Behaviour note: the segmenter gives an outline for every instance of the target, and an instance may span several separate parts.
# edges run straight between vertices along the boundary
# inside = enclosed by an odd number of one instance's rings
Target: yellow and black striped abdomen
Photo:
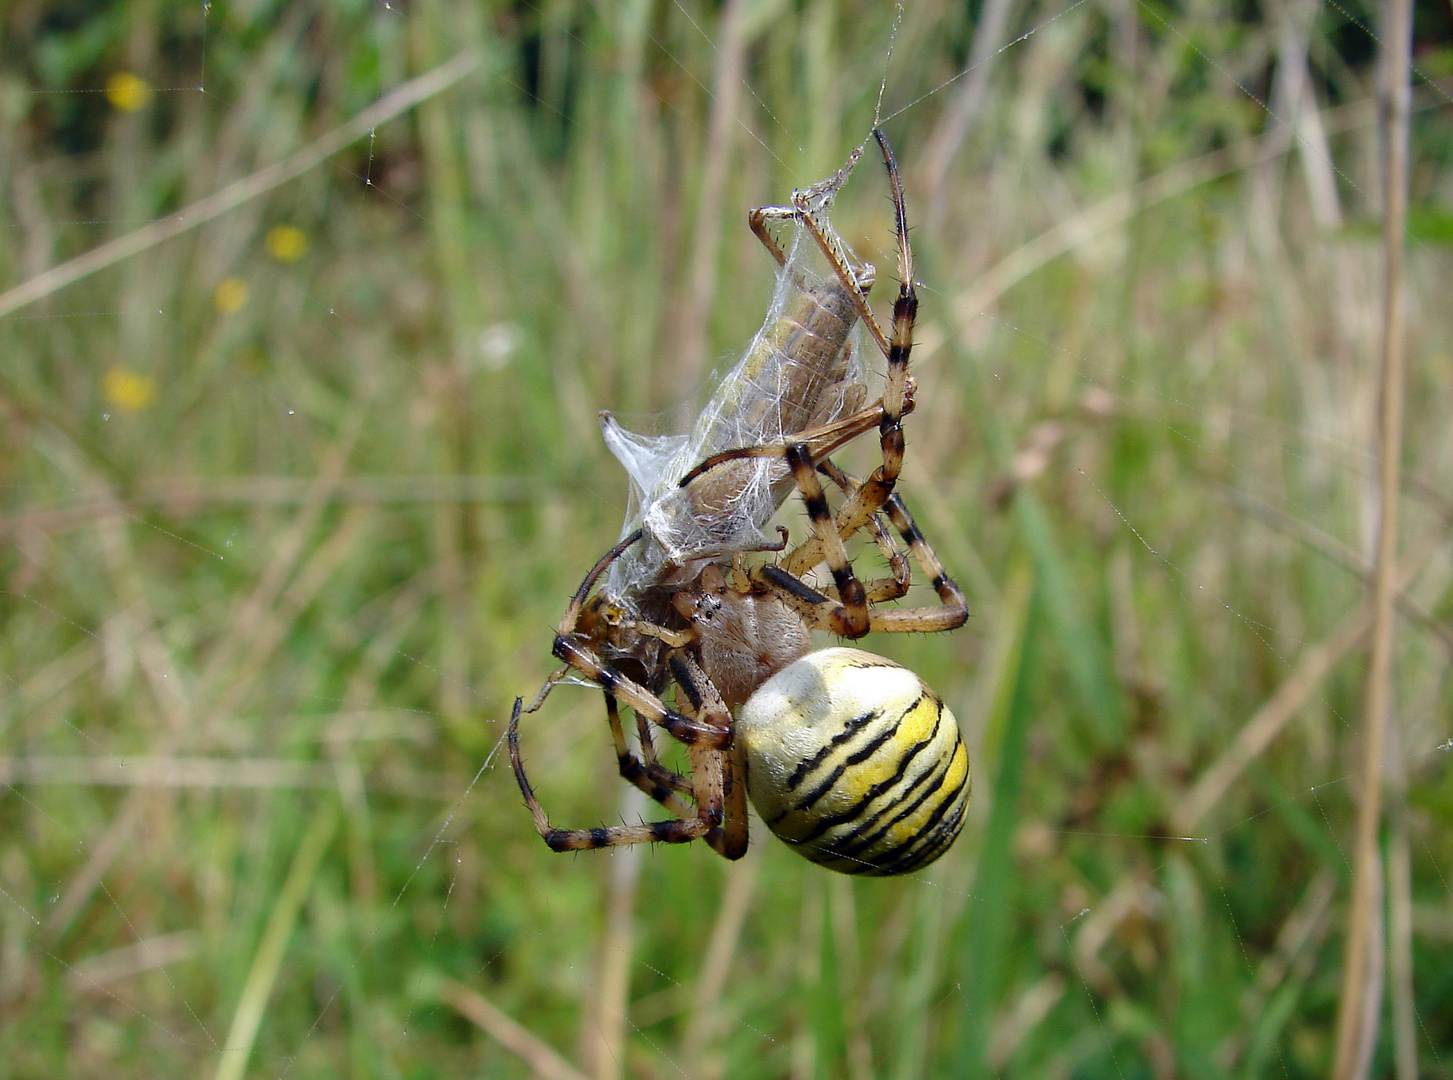
[[[916,674],[881,657],[847,647],[817,651],[788,666],[761,686],[740,710],[735,735],[747,752],[749,793],[755,806],[773,832],[811,861],[848,874],[889,875],[913,871],[931,862],[948,849],[962,826],[971,788],[968,756],[953,715]]]

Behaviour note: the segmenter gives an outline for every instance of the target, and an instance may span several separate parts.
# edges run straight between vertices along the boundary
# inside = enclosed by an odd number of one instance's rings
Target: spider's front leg
[[[914,520],[901,496],[894,493],[887,500],[880,514],[888,519],[899,533],[939,598],[940,606],[932,608],[897,609],[869,614],[873,630],[901,629],[918,632],[956,629],[966,621],[968,613],[964,593],[950,577]],[[902,597],[912,581],[906,559],[885,533],[877,515],[867,520],[866,525],[889,564],[893,578],[865,583],[869,604]],[[851,498],[860,485],[829,460],[823,460],[816,466]],[[838,522],[841,527],[842,517],[839,513]]]
[[[508,735],[511,763],[518,784],[538,831],[552,849],[560,851],[647,842],[687,842],[720,832],[728,744],[731,740],[730,716],[716,698],[698,693],[693,717],[670,708],[656,695],[606,662],[595,651],[595,634],[608,634],[611,626],[619,626],[619,617],[606,606],[590,600],[593,588],[612,562],[643,537],[638,529],[608,551],[591,570],[572,599],[554,642],[554,654],[572,668],[596,683],[604,692],[621,775],[679,816],[670,821],[566,831],[552,827],[527,778],[519,749],[518,728],[521,712],[537,710],[562,674],[553,675],[526,711],[521,698],[514,703]],[[629,752],[619,720],[618,702],[624,702],[642,723],[655,723],[687,746],[696,775],[690,783],[657,763],[648,735],[643,741],[644,761]],[[686,817],[692,811],[683,794],[697,801],[696,818]]]
[[[618,702],[608,693],[605,697],[608,720],[617,754],[618,770],[620,775],[678,817],[689,817],[693,811],[689,801],[696,792],[690,780],[660,764],[656,756],[649,725],[643,718],[637,716],[638,735],[641,751],[639,757],[628,745],[620,720]]]
[[[526,775],[518,745],[518,726],[523,699],[516,699],[508,735],[511,764],[520,790],[540,835],[554,851],[567,851],[651,842],[686,843],[702,838],[724,857],[736,859],[746,852],[745,779],[739,753],[730,749],[732,719],[720,696],[696,663],[682,651],[673,655],[668,666],[687,700],[691,716],[667,708],[661,700],[599,660],[589,649],[563,650],[566,661],[599,683],[606,692],[608,716],[616,746],[621,775],[678,816],[664,821],[586,829],[562,829],[552,826]],[[680,739],[683,730],[691,735],[685,741],[692,768],[689,782],[652,760],[643,762],[629,751],[619,720],[617,699],[625,700],[641,717],[655,722]],[[696,806],[694,818],[690,806],[681,796],[688,793]],[[630,687],[630,698],[621,692]]]
[[[523,700],[517,698],[512,713],[508,737],[511,764],[524,800],[531,813],[537,831],[551,849],[558,852],[651,842],[685,843],[705,836],[713,826],[714,822],[701,818],[678,818],[655,822],[586,829],[562,829],[553,827],[526,777],[518,746],[518,725]]]

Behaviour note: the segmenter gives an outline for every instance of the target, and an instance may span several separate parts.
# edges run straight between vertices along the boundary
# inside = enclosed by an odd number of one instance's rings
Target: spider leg
[[[598,684],[606,694],[608,715],[621,775],[679,817],[666,821],[566,831],[552,827],[526,776],[518,745],[518,724],[524,700],[516,700],[510,723],[509,744],[513,772],[538,831],[552,849],[562,851],[647,842],[685,843],[702,837],[727,858],[738,858],[746,849],[745,774],[726,751],[731,741],[731,717],[720,697],[694,662],[678,652],[685,641],[680,634],[648,623],[633,623],[633,628],[679,650],[672,660],[673,671],[692,705],[689,716],[667,706],[658,696],[603,661],[576,631],[591,592],[610,564],[644,535],[638,529],[614,546],[597,562],[574,595],[555,638],[553,653],[566,664]],[[658,764],[648,725],[656,724],[686,745],[693,769],[691,781]],[[632,708],[642,729],[642,758],[630,753],[619,719],[619,701]],[[530,708],[537,708],[564,670],[549,680]],[[723,806],[728,799],[733,804],[732,825],[723,829]],[[696,802],[696,815],[688,818],[691,808],[683,794]]]
[[[638,717],[642,740],[642,755],[638,758],[629,748],[620,722],[618,704],[608,693],[605,698],[608,719],[616,749],[620,775],[677,816],[684,817],[693,814],[693,808],[682,795],[691,796],[694,791],[690,781],[658,763],[654,752],[654,745],[649,742],[649,725]]]
[[[902,182],[897,163],[881,129],[875,129],[873,133],[881,148],[890,186],[895,215],[900,286],[894,309],[892,338],[886,351],[888,363],[888,385],[883,396],[884,412],[883,429],[886,433],[889,423],[901,423],[908,386],[908,362],[918,305]],[[901,435],[898,453],[901,462]],[[896,478],[896,468],[889,479]],[[885,451],[885,469],[888,464]]]
[[[876,604],[900,598],[906,594],[911,583],[911,571],[907,557],[888,534],[880,519],[881,515],[875,515],[867,520],[865,525],[888,564],[892,577],[863,583],[868,604]],[[818,470],[826,475],[848,496],[854,495],[859,483],[829,460],[821,460],[817,466]]]
[[[591,591],[612,562],[643,537],[644,531],[638,528],[614,546],[599,560],[588,574],[572,598],[557,634],[557,638],[574,633],[580,622],[581,615]],[[565,679],[572,667],[590,673],[560,654],[557,641],[556,656],[567,661],[560,669],[550,675],[527,707],[522,708],[524,712],[532,713],[540,709],[553,687]]]
[[[676,813],[690,813],[690,807],[681,800],[667,801],[675,793],[692,797],[694,790],[690,782],[679,774],[660,765],[651,731],[650,723],[645,714],[635,712],[640,749],[639,758],[629,750],[620,721],[617,700],[609,691],[605,695],[608,719],[616,749],[621,775]],[[622,619],[618,625],[662,642],[672,649],[680,649],[691,641],[690,634],[672,630],[644,620]],[[568,664],[561,670],[569,671],[572,667]]]
[[[616,559],[644,536],[644,529],[636,529],[610,549],[595,565],[587,575],[573,597],[562,620],[557,636],[563,636],[572,633],[579,622],[581,613],[592,590],[599,579]]]
[[[967,622],[968,610],[963,591],[945,571],[942,564],[916,524],[901,497],[895,494],[887,500],[886,511],[891,521],[909,548],[914,560],[925,573],[940,600],[940,606],[874,611],[870,620],[872,630],[890,632],[932,632],[955,629]]]
[[[806,445],[810,456],[825,456],[877,423],[883,462],[842,506],[837,517],[838,532],[848,536],[859,529],[883,507],[897,482],[904,456],[903,417],[912,409],[913,385],[908,368],[917,303],[902,181],[897,164],[882,130],[875,130],[889,180],[894,207],[900,284],[894,310],[891,338],[878,324],[869,305],[862,271],[854,266],[840,239],[818,217],[857,159],[856,153],[841,174],[815,189],[795,194],[793,208],[767,207],[752,212],[752,229],[780,263],[786,257],[764,225],[770,218],[790,218],[800,222],[819,247],[846,294],[888,362],[887,386],[879,404],[810,432],[799,433],[794,443]],[[679,485],[685,487],[707,471],[727,461],[744,458],[788,456],[792,447],[758,446],[726,451],[707,458],[684,476]],[[825,559],[832,565],[832,543],[819,531],[818,544],[795,552],[782,568],[798,575]]]
[[[836,587],[837,599],[829,598],[801,582],[798,576],[779,566],[765,565],[753,573],[769,588],[801,613],[817,628],[829,630],[840,637],[857,638],[869,633],[870,623],[866,591],[854,574],[844,544],[815,472],[810,451],[803,443],[788,446],[787,459]],[[796,555],[795,551],[786,561],[791,565]]]
[[[902,385],[894,387],[892,345],[889,338],[878,324],[867,301],[867,288],[840,238],[819,217],[832,202],[835,185],[825,198],[814,189],[794,193],[793,204],[796,216],[818,246],[880,350],[890,361],[889,393],[901,398]],[[901,183],[896,162],[881,130],[875,129],[873,133],[881,148],[889,175],[898,227],[900,275],[904,283],[911,283],[911,254],[905,255],[907,230]],[[860,153],[860,147],[851,160],[854,164]],[[899,310],[895,304],[895,323]],[[900,284],[900,302],[904,290]]]
[[[803,221],[803,206],[820,208],[825,211],[829,207],[861,158],[864,147],[860,146],[851,153],[847,162],[831,176],[813,185],[804,192],[794,193],[794,205],[790,207],[771,206],[752,209],[749,213],[749,227],[781,267],[787,265],[787,257],[780,245],[767,229],[766,224],[769,220]],[[834,244],[834,250],[840,260],[847,262],[840,240]]]
[[[525,773],[518,743],[518,725],[523,699],[517,699],[512,714],[508,737],[512,769],[538,832],[553,851],[567,851],[650,842],[685,843],[704,838],[717,852],[730,859],[740,858],[748,848],[744,752],[738,749],[724,750],[697,742],[686,745],[693,769],[690,780],[658,764],[646,721],[638,712],[645,761],[630,752],[621,724],[616,696],[606,692],[607,715],[616,747],[620,774],[678,817],[658,822],[569,830],[552,826]],[[730,733],[730,715],[722,699],[698,665],[682,652],[671,658],[671,669],[689,702],[693,718],[706,726]],[[694,815],[691,804],[683,795],[696,803]]]
[[[884,416],[882,401],[820,426],[793,434],[794,441],[806,443],[816,460],[835,452],[867,431],[880,427]],[[729,449],[709,456],[694,467],[678,481],[678,487],[686,487],[705,473],[727,462],[749,458],[785,458],[787,444],[765,444]],[[909,375],[901,415],[906,415],[913,410],[915,384]]]
[[[888,499],[884,511],[905,541],[915,561],[929,578],[940,600],[939,606],[868,611],[868,630],[880,632],[935,632],[955,629],[967,622],[968,610],[962,590],[945,572],[941,563],[914,521],[902,499],[895,494]],[[843,606],[839,601],[808,586],[796,575],[779,566],[764,566],[754,572],[753,580],[767,587],[798,612],[813,628],[839,633],[840,612]],[[802,548],[815,541],[806,541]]]
[[[612,668],[578,641],[560,634],[555,643],[556,656],[600,685],[606,694],[608,718],[616,748],[621,775],[679,817],[664,821],[588,829],[562,830],[551,825],[527,778],[518,747],[518,723],[523,700],[516,701],[508,734],[512,769],[538,832],[553,850],[564,851],[649,842],[684,843],[703,838],[724,857],[735,859],[744,854],[747,846],[745,769],[741,751],[731,751],[731,716],[718,692],[692,658],[679,648],[667,663],[686,700],[680,712],[666,706],[657,696]],[[658,764],[646,723],[659,725],[685,744],[691,764],[690,781]],[[630,752],[619,718],[619,701],[629,704],[643,728],[643,760]],[[683,794],[695,802],[695,816],[686,800]]]
[[[699,745],[717,749],[724,749],[730,743],[730,727],[692,719],[667,706],[651,691],[622,674],[600,659],[588,646],[570,636],[556,635],[553,652],[556,656],[596,683],[611,696],[625,703],[640,716],[662,728],[689,747]]]
[[[701,746],[688,746],[687,751],[692,763],[692,779],[699,816],[712,818],[713,826],[704,836],[708,844],[726,858],[735,860],[745,854],[749,842],[746,805],[747,791],[744,750],[734,745],[725,752]],[[704,722],[730,727],[731,715],[719,692],[698,664],[685,652],[674,654],[669,663],[673,676],[690,703],[693,712]]]
[[[856,529],[884,504],[891,493],[901,470],[904,452],[904,441],[901,424],[911,392],[908,368],[918,304],[902,183],[896,161],[882,131],[875,129],[874,134],[882,150],[894,205],[900,282],[894,306],[891,338],[885,341],[870,312],[863,318],[888,360],[887,386],[883,395],[880,428],[882,463],[839,511],[839,526]]]
[[[811,467],[816,446],[799,440],[783,450],[812,522],[814,534],[786,556],[778,566],[762,566],[753,576],[800,613],[813,627],[856,638],[872,630],[900,631],[950,629],[959,626],[968,618],[963,593],[947,575],[903,503],[894,493],[904,456],[903,417],[912,407],[913,384],[908,371],[917,301],[903,190],[898,166],[883,132],[875,130],[889,180],[894,209],[900,284],[889,337],[876,322],[841,242],[819,221],[810,193],[793,197],[798,218],[820,248],[888,362],[887,386],[877,410],[882,462],[862,484],[824,469],[849,495],[835,517],[831,515]],[[868,611],[868,603],[904,594],[908,578],[903,565],[889,554],[877,517],[886,514],[934,585],[941,607]],[[871,591],[855,578],[842,541],[866,527],[888,557],[895,576],[891,582],[870,582]],[[800,581],[801,575],[825,561],[836,583],[836,598],[821,593]],[[735,452],[740,456],[768,456],[775,448],[761,448]],[[716,464],[709,458],[694,474]]]
[[[705,836],[713,826],[713,822],[705,817],[671,819],[657,822],[573,830],[558,829],[551,825],[526,776],[518,745],[518,724],[523,699],[517,699],[512,714],[508,736],[511,763],[519,787],[539,833],[549,847],[556,852],[650,842],[686,843]]]
[[[635,714],[638,738],[641,749],[641,756],[644,763],[648,768],[659,763],[649,721],[639,715]],[[688,781],[673,772],[672,776],[677,776],[682,784],[675,789],[686,795],[690,795],[693,791]],[[615,699],[607,697],[609,703],[608,708],[614,708]]]

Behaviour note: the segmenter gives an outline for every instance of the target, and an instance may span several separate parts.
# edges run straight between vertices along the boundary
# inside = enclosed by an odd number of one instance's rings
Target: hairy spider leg
[[[685,819],[677,818],[659,822],[575,830],[560,829],[553,827],[527,779],[518,745],[518,726],[522,701],[517,698],[512,714],[508,736],[511,763],[519,788],[539,834],[551,849],[558,852],[587,849],[618,844],[653,842],[684,843],[703,837],[713,824],[704,818]]]
[[[740,858],[748,848],[745,769],[740,752],[695,742],[686,745],[691,764],[691,794],[697,810],[692,818],[690,805],[653,771],[645,768],[626,748],[614,696],[607,691],[607,708],[621,763],[621,774],[678,816],[668,820],[581,829],[562,829],[552,826],[527,777],[518,745],[518,727],[522,701],[516,699],[508,734],[511,766],[538,833],[552,850],[559,852],[650,842],[685,843],[704,838],[711,847],[730,860]],[[679,653],[670,660],[671,671],[690,702],[690,709],[704,725],[729,732],[730,715],[718,692],[691,658]],[[686,780],[661,768],[674,782]]]
[[[515,700],[508,739],[513,772],[539,832],[552,849],[560,851],[652,841],[687,842],[701,837],[727,858],[740,858],[747,846],[745,766],[740,754],[730,752],[731,716],[718,691],[683,648],[691,636],[641,622],[634,625],[674,647],[667,665],[689,703],[689,714],[668,708],[657,696],[614,669],[577,638],[576,631],[588,597],[611,563],[643,537],[638,529],[609,550],[591,570],[575,594],[555,640],[555,655],[602,687],[621,775],[677,816],[669,821],[566,831],[552,827],[527,778],[518,746],[518,723],[523,699]],[[647,722],[656,724],[685,744],[691,765],[690,780],[658,764]],[[642,736],[642,758],[629,751],[619,719],[619,701],[625,701],[636,715]],[[688,817],[692,810],[683,795],[695,802],[696,817]],[[543,693],[531,706],[536,709],[543,699]]]
[[[961,588],[950,578],[913,519],[901,497],[889,494],[882,508],[907,545],[912,556],[926,574],[940,599],[940,606],[882,610],[866,610],[867,589],[855,577],[846,556],[839,521],[831,516],[806,448],[799,443],[788,450],[794,473],[816,535],[799,546],[781,565],[766,565],[753,570],[753,580],[768,588],[796,610],[811,627],[847,637],[854,624],[851,610],[859,596],[863,597],[866,629],[861,632],[932,632],[955,629],[967,621],[967,606]],[[825,558],[836,584],[836,596],[827,595],[802,582],[800,575]],[[811,563],[797,556],[807,548],[826,553],[824,557],[813,557]]]
[[[911,586],[911,569],[908,558],[883,527],[880,514],[868,519],[865,525],[888,565],[891,577],[864,582],[864,588],[869,604],[877,604],[901,598]],[[822,460],[817,465],[818,471],[829,477],[846,495],[851,496],[858,486],[858,481],[841,470],[831,460]]]
[[[866,298],[860,297],[863,321],[888,360],[887,386],[883,395],[880,426],[881,464],[845,503],[838,513],[838,531],[851,535],[885,504],[901,471],[904,453],[902,422],[909,393],[908,365],[918,304],[902,183],[898,167],[883,131],[875,128],[874,135],[882,151],[894,206],[900,282],[898,296],[895,302],[891,339],[887,339],[867,308]],[[806,548],[795,558],[790,555],[783,565],[788,572],[800,574],[827,557],[827,548]],[[832,251],[809,214],[803,221],[832,263]],[[846,279],[851,271],[845,266],[834,264],[840,278]]]

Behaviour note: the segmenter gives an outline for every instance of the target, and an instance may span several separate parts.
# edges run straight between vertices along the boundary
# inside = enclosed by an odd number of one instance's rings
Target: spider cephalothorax
[[[907,369],[917,305],[901,183],[887,140],[877,131],[896,209],[900,285],[890,334],[879,328],[866,299],[875,271],[857,260],[827,223],[826,212],[862,152],[827,180],[793,196],[792,206],[753,210],[749,223],[782,268],[777,299],[764,327],[690,432],[662,446],[629,434],[605,417],[607,441],[633,475],[637,506],[629,533],[588,573],[563,618],[552,650],[564,664],[527,708],[517,699],[510,725],[511,760],[523,795],[547,844],[562,851],[653,841],[685,842],[701,838],[729,859],[747,850],[746,793],[774,832],[811,860],[848,873],[893,874],[920,868],[945,851],[960,829],[969,793],[968,757],[952,714],[916,675],[879,656],[844,648],[809,651],[813,629],[856,640],[869,632],[948,631],[966,621],[965,603],[894,491],[903,458],[902,420],[912,407],[913,385]],[[517,741],[520,714],[538,708],[553,685],[573,671],[603,689],[621,773],[676,816],[660,822],[574,830],[552,828],[526,778]],[[826,455],[876,427],[882,462],[861,484],[838,469]],[[852,332],[860,322],[888,362],[887,386],[878,402],[868,406]],[[785,528],[774,544],[763,533],[786,496],[795,489],[807,509],[813,533],[789,551]],[[891,576],[866,582],[856,578],[843,541],[865,529],[886,558]],[[910,585],[909,560],[889,534],[892,526],[939,595],[938,606],[888,609],[878,605],[904,596]],[[691,766],[687,775],[668,769],[656,757],[652,726],[683,743]],[[622,702],[636,715],[639,752],[628,744],[618,713]],[[819,472],[844,493],[836,514],[828,507]],[[834,584],[824,591],[806,576],[825,563]],[[819,252],[830,273],[813,275],[805,250]],[[795,242],[785,247],[771,229],[787,223]],[[749,564],[747,555],[782,551],[781,558]]]

